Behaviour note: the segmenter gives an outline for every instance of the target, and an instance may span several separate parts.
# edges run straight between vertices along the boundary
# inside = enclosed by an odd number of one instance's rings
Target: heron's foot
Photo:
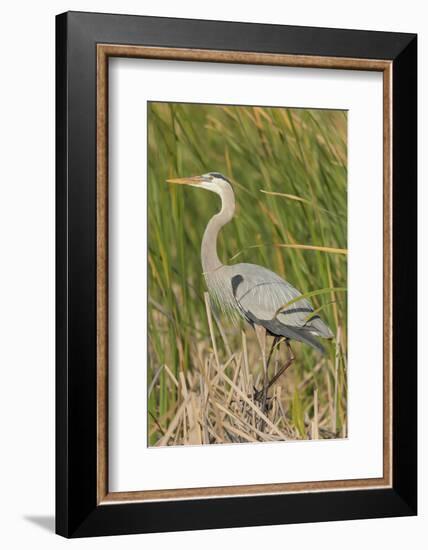
[[[253,401],[257,403],[262,410],[263,408],[263,412],[266,412],[271,409],[272,405],[271,399],[273,399],[267,395],[267,388],[266,390],[263,388],[259,390],[254,386],[253,387]]]
[[[264,395],[263,388],[260,390],[258,390],[254,385],[253,387],[253,400],[256,402],[261,402],[263,399],[263,393]]]

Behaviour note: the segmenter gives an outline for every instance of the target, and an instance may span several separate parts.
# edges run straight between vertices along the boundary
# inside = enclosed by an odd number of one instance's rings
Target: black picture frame
[[[71,12],[56,16],[56,370],[56,533],[66,537],[76,537],[342,520],[415,515],[417,511],[417,298],[417,186],[417,35],[409,34],[164,18]],[[316,56],[327,56],[391,61],[393,82],[392,137],[393,218],[392,233],[393,299],[392,322],[393,479],[391,488],[332,491],[202,499],[97,504],[97,402],[96,227],[97,122],[96,117],[96,46],[101,43]]]

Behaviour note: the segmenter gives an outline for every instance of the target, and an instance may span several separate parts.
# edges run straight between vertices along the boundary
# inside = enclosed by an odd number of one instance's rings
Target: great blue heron
[[[295,340],[309,345],[321,352],[325,350],[315,337],[330,339],[334,336],[329,328],[314,311],[309,301],[304,298],[290,303],[302,294],[290,284],[275,273],[261,266],[247,263],[224,265],[220,260],[217,253],[217,239],[220,229],[232,219],[235,211],[235,196],[230,183],[226,177],[217,172],[210,172],[205,175],[166,180],[170,183],[188,185],[211,191],[219,195],[222,201],[221,210],[210,219],[203,236],[201,248],[201,257],[203,272],[210,295],[223,311],[233,315],[238,314],[254,327],[261,349],[264,368],[264,381],[262,391],[255,390],[255,398],[261,402],[265,410],[267,405],[267,396],[269,389],[292,363],[295,358],[289,340]],[[275,375],[269,380],[268,369],[273,351],[283,341],[287,344],[288,353],[286,361]],[[267,359],[265,353],[266,335],[273,336],[273,341]]]

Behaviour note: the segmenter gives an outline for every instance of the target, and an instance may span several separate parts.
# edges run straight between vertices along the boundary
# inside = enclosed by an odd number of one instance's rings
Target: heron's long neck
[[[235,209],[235,200],[232,188],[227,189],[223,189],[220,195],[222,200],[222,207],[219,213],[213,216],[209,222],[205,230],[202,241],[201,250],[201,257],[203,270],[205,274],[214,271],[223,265],[218,256],[217,251],[217,239],[219,232],[223,226],[227,224],[233,217]]]

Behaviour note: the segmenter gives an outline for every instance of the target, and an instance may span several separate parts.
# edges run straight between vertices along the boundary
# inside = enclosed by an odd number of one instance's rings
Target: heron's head
[[[209,190],[222,196],[227,191],[231,190],[231,186],[229,180],[221,174],[217,172],[210,172],[200,176],[196,176],[173,179],[168,179],[167,182],[173,184],[187,185]]]

